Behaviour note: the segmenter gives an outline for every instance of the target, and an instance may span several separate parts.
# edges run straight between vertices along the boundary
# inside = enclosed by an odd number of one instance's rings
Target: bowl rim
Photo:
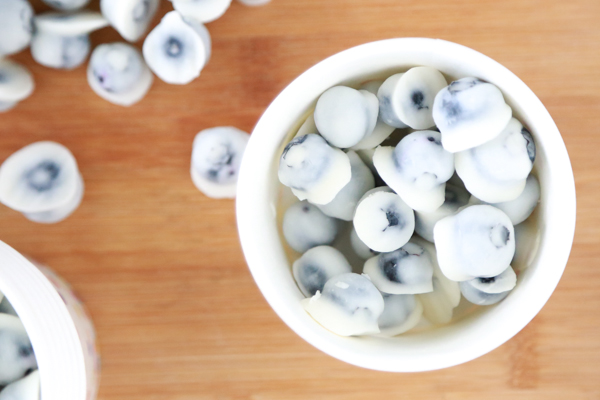
[[[551,296],[561,277],[569,257],[575,232],[576,206],[574,176],[566,148],[558,129],[547,110],[527,85],[508,69],[492,59],[470,48],[448,41],[426,38],[395,38],[368,43],[350,48],[323,60],[294,79],[272,102],[259,120],[252,134],[241,164],[236,205],[238,231],[243,251],[253,277],[261,292],[273,310],[297,334],[316,348],[338,359],[357,366],[376,370],[396,372],[413,372],[433,370],[457,365],[477,358],[497,348],[524,328],[538,313]],[[282,288],[289,288],[290,270],[271,268],[285,257],[277,229],[275,205],[271,203],[274,192],[269,183],[275,157],[288,131],[281,132],[278,122],[292,108],[285,108],[302,98],[305,104],[314,103],[313,89],[328,82],[328,77],[342,66],[351,70],[353,61],[406,52],[423,52],[425,58],[440,54],[484,66],[486,74],[503,81],[502,86],[485,76],[478,77],[497,84],[505,94],[509,93],[517,105],[535,116],[535,122],[543,126],[544,134],[540,141],[536,136],[536,144],[543,146],[545,156],[553,161],[546,166],[554,189],[543,188],[543,194],[550,207],[563,207],[562,211],[547,222],[536,264],[544,265],[543,275],[537,267],[527,281],[517,287],[527,285],[527,293],[520,292],[518,296],[529,299],[523,304],[508,301],[512,295],[500,304],[506,303],[460,326],[463,321],[436,330],[462,346],[450,349],[432,345],[432,354],[425,356],[411,350],[410,345],[416,343],[412,337],[391,339],[408,346],[404,351],[372,352],[386,339],[358,338],[344,338],[327,332],[309,317],[300,306],[297,294],[285,293]],[[478,327],[463,338],[456,338],[460,330],[471,322]],[[494,318],[509,315],[509,310],[515,314],[508,323],[498,323]],[[483,339],[476,335],[483,333],[481,326],[493,326]],[[274,241],[279,241],[280,246],[273,246]],[[424,333],[425,340],[433,339]],[[548,193],[558,197],[550,199]]]

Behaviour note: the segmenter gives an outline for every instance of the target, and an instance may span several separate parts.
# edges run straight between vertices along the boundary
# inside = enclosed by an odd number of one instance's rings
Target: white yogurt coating
[[[314,204],[329,204],[343,188],[351,181],[351,166],[349,157],[341,150],[331,147],[320,135],[310,134],[304,136],[294,138],[285,148],[280,158],[279,164],[278,175],[280,182],[291,188],[293,193],[301,200],[307,200]]]
[[[7,111],[13,107],[19,102],[27,98],[33,93],[34,87],[34,81],[30,72],[23,66],[17,63],[7,59],[0,59],[0,113],[2,110],[2,104],[6,105],[4,111]]]
[[[354,217],[356,208],[359,201],[365,193],[374,188],[375,182],[372,172],[369,169],[355,152],[349,151],[347,155],[350,161],[351,169],[351,179],[340,191],[331,202],[323,205],[318,205],[319,209],[326,215],[350,222]]]
[[[291,248],[300,253],[304,253],[312,247],[331,244],[336,238],[338,234],[340,226],[339,221],[326,215],[314,205],[305,200],[291,205],[286,211],[283,217],[283,223],[282,228],[284,237]]]
[[[170,0],[173,4],[174,9],[183,16],[192,18],[202,23],[206,23],[211,22],[223,16],[231,4],[231,0]]]
[[[42,0],[43,2],[52,7],[59,10],[66,11],[76,10],[85,7],[91,0]]]
[[[203,24],[190,18],[182,17],[176,10],[166,14],[161,21],[148,35],[144,42],[143,49],[143,55],[149,67],[159,78],[167,83],[181,85],[186,84],[196,79],[210,58],[211,52],[211,39],[208,31]]]
[[[147,30],[158,9],[159,4],[159,0],[100,0],[100,10],[113,27],[126,40],[130,42],[136,42],[142,37]]]
[[[302,305],[312,318],[324,327],[334,333],[343,336],[355,336],[379,333],[378,320],[384,309],[384,301],[381,294],[367,277],[352,273],[347,273],[333,277],[327,281],[322,291],[311,298],[302,300]]]
[[[370,248],[379,252],[391,252],[400,248],[408,242],[414,231],[414,212],[403,200],[388,187],[378,187],[367,192],[359,202],[353,222],[358,237]]]
[[[445,196],[445,182],[451,178],[454,172],[454,155],[448,152],[441,146],[440,133],[436,131],[416,131],[404,137],[395,148],[388,146],[382,146],[377,149],[373,157],[374,164],[381,178],[414,210],[424,212],[432,212],[439,208],[444,202]]]
[[[0,57],[17,53],[29,46],[33,31],[32,20],[34,13],[32,8],[27,0],[0,0]]]
[[[413,328],[419,323],[423,311],[423,307],[418,299],[413,295],[389,295],[383,294],[384,306],[384,310],[378,320],[378,323],[380,331],[379,336],[396,336],[408,331]]]
[[[366,260],[378,254],[378,252],[374,251],[367,246],[358,236],[354,227],[350,231],[350,244],[355,254],[363,260]]]
[[[515,252],[515,244],[514,227],[506,214],[493,206],[485,205],[473,205],[465,208],[456,214],[438,221],[434,228],[434,239],[439,265],[445,276],[454,281],[466,281],[476,277],[487,278],[496,276],[503,272],[510,264]]]
[[[339,148],[350,148],[372,133],[376,125],[379,111],[379,104],[376,96],[366,90],[357,90],[344,86],[334,86],[323,93],[318,99],[314,114],[315,122],[319,132],[330,144]]]
[[[415,211],[415,232],[424,239],[432,243],[434,242],[433,231],[435,224],[440,220],[455,213],[459,208],[465,206],[469,201],[469,193],[463,188],[446,182],[445,189],[445,199],[443,204],[433,212],[427,213]]]
[[[104,99],[112,103],[123,106],[130,106],[140,101],[149,90],[153,82],[153,77],[140,52],[133,46],[123,43],[100,44],[93,52],[88,67],[87,74],[88,82],[93,91]]]
[[[236,193],[238,175],[242,157],[249,139],[249,134],[234,127],[214,127],[199,132],[194,139],[193,145],[190,171],[193,182],[197,188],[210,198],[234,198]]]
[[[9,384],[21,378],[28,370],[37,368],[37,364],[31,343],[23,325],[17,316],[6,314],[0,314],[0,387]]]
[[[390,253],[383,253],[367,260],[364,266],[363,273],[369,277],[378,290],[387,294],[412,294],[427,293],[433,291],[432,281],[433,275],[433,263],[428,253],[422,246],[409,242],[399,249]]]
[[[384,81],[378,90],[377,95],[379,102],[379,116],[383,122],[390,126],[397,128],[406,128],[407,126],[404,122],[400,120],[399,115],[394,100],[394,93],[397,85],[404,73],[400,73],[391,76]]]
[[[302,255],[299,259],[295,261],[292,267],[293,275],[299,288],[306,297],[311,297],[315,295],[317,291],[322,292],[326,282],[332,278],[339,275],[352,272],[352,268],[343,254],[338,250],[329,246],[318,246],[310,249]]]
[[[536,153],[535,144],[531,135],[518,120],[512,118],[503,131],[494,139],[480,146],[455,154],[455,164],[457,173],[461,178],[469,192],[479,199],[487,203],[496,203],[507,202],[515,199],[521,194],[525,187],[526,179],[533,167]]]
[[[499,135],[508,123],[512,115],[512,110],[506,103],[500,90],[494,85],[472,77],[466,77],[453,82],[437,94],[433,106],[433,118],[442,135],[442,142],[445,149],[453,153],[466,150],[484,144]]]
[[[75,13],[71,12],[48,12],[34,16],[34,23],[37,30],[61,36],[71,37],[90,33],[103,28],[109,25],[108,21],[101,13],[88,11],[80,11]]]
[[[484,306],[497,303],[507,297],[510,291],[516,286],[517,278],[515,273],[510,265],[507,269],[497,276],[489,278],[477,278],[460,283],[461,294],[471,303]]]
[[[515,226],[526,220],[534,211],[538,204],[540,199],[540,187],[538,179],[533,175],[529,175],[526,180],[525,188],[521,194],[515,199],[507,202],[497,203],[485,203],[473,196],[469,201],[470,204],[489,204],[503,211],[510,219]]]
[[[24,377],[8,385],[0,391],[0,400],[40,400],[40,378],[39,371],[35,370]]]

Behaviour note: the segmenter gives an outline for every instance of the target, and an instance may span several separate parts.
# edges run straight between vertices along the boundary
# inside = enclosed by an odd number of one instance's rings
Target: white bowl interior
[[[572,244],[575,224],[575,192],[573,175],[567,152],[557,127],[540,101],[524,83],[507,69],[486,56],[460,45],[436,39],[404,38],[370,43],[347,50],[323,61],[307,71],[290,84],[270,105],[254,130],[243,160],[238,185],[237,212],[240,239],[250,269],[261,291],[273,309],[297,334],[322,351],[343,361],[370,369],[401,372],[432,370],[456,365],[476,358],[498,347],[522,329],[541,309],[555,288],[566,265]],[[535,165],[542,189],[540,206],[536,212],[539,231],[539,247],[530,259],[530,266],[520,274],[518,285],[504,301],[442,327],[392,338],[364,337],[341,337],[327,331],[312,319],[300,305],[301,294],[292,277],[290,264],[278,233],[277,220],[277,199],[279,191],[276,169],[283,146],[290,140],[290,132],[313,105],[320,94],[330,87],[340,84],[352,84],[377,77],[385,77],[418,65],[435,67],[450,78],[473,76],[498,85],[516,115],[531,131],[537,144],[537,157]]]

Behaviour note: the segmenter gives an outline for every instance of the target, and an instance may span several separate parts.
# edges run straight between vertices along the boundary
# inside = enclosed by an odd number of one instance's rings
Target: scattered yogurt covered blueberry
[[[326,215],[318,208],[307,201],[301,201],[290,206],[283,216],[283,233],[286,240],[290,247],[299,253],[303,253],[312,247],[331,244],[337,236],[339,229],[339,221]]]
[[[231,0],[170,0],[173,4],[174,9],[182,15],[186,17],[192,18],[202,23],[206,23],[211,22],[221,17],[227,10],[231,4]]]
[[[377,97],[368,91],[363,90],[359,91],[345,86],[336,86],[329,89],[322,94],[317,102],[314,115],[316,125],[320,134],[332,145],[341,148],[350,148],[372,133],[376,125],[379,108]]]
[[[418,299],[413,295],[395,295],[383,294],[384,306],[384,310],[378,320],[379,327],[381,336],[396,336],[405,332],[415,327],[419,322],[423,311],[423,307]]]
[[[517,278],[513,269],[509,266],[506,270],[497,276],[486,278],[477,278],[460,283],[460,288],[463,295],[469,302],[479,305],[491,305],[497,303],[505,298],[516,285]]]
[[[363,273],[369,277],[373,283],[381,292],[389,294],[412,294],[427,293],[432,291],[433,263],[428,253],[422,246],[409,242],[397,250],[390,253],[383,253],[367,260],[364,266]]]
[[[30,96],[34,89],[34,84],[33,77],[27,69],[21,65],[7,59],[0,59],[0,112],[7,111],[13,108],[19,102]]]
[[[414,212],[401,198],[387,187],[378,187],[366,193],[360,201],[356,209],[354,220],[354,227],[359,238],[370,248],[379,252],[390,252],[398,249],[407,243],[413,234],[414,230]]]
[[[32,346],[24,327],[18,317],[7,314],[0,314],[0,387],[9,384],[23,377],[26,372],[31,369],[35,369],[37,365]]]
[[[202,23],[189,18],[183,17],[175,10],[166,14],[158,25],[152,30],[144,41],[143,52],[146,62],[152,71],[161,79],[167,83],[180,85],[189,83],[200,75],[201,71],[209,60],[211,52],[211,41],[209,32]]]
[[[442,135],[442,142],[445,149],[453,153],[469,149],[484,144],[499,135],[508,123],[512,115],[512,110],[506,103],[500,90],[494,85],[472,77],[466,77],[453,82],[437,94],[433,106],[433,118]]]
[[[536,151],[532,136],[519,121],[513,118],[499,135],[492,140],[480,146],[455,154],[456,173],[460,176],[469,192],[482,201],[489,203],[497,203],[510,201],[516,199],[523,191],[526,183],[526,179],[533,167]]]
[[[196,136],[193,143],[191,166],[191,178],[198,189],[208,196],[214,198],[235,198],[236,192],[238,175],[242,157],[249,139],[249,134],[234,127],[216,127],[201,131]]]
[[[349,151],[347,155],[350,161],[351,169],[351,180],[345,185],[331,202],[323,205],[318,205],[319,209],[327,215],[333,217],[347,221],[351,221],[354,217],[355,210],[358,202],[366,192],[374,188],[375,182],[372,172],[369,169],[355,152]]]
[[[25,217],[33,221],[43,223],[53,223],[61,221],[72,213],[79,205],[83,196],[83,181],[79,172],[75,158],[67,148],[55,142],[36,142],[21,149],[10,156],[0,167],[0,202],[7,206],[24,214]]]
[[[56,9],[64,11],[74,10],[82,8],[88,4],[91,0],[43,0],[43,2]]]
[[[432,115],[433,102],[437,93],[448,84],[440,72],[430,67],[415,67],[404,73],[394,75],[386,80],[378,91],[378,97],[380,101],[380,112],[384,121],[390,125],[398,127],[408,126],[415,129],[429,129],[435,125]]]
[[[515,226],[526,220],[536,208],[540,198],[540,187],[537,178],[533,175],[529,175],[526,180],[525,188],[521,194],[515,199],[510,201],[499,203],[489,204],[505,212]],[[487,204],[474,197],[471,197],[470,204]]]
[[[454,155],[448,152],[441,146],[440,133],[435,131],[416,131],[403,138],[395,148],[387,146],[378,147],[373,158],[374,164],[381,177],[412,209],[423,212],[432,212],[439,208],[444,202],[445,196],[445,182],[451,178],[454,172]]]
[[[314,134],[309,134],[304,136],[294,138],[285,148],[280,159],[278,173],[280,182],[291,188],[293,193],[301,200],[307,199],[314,204],[329,204],[343,188],[351,181],[351,166],[349,157],[343,151],[331,147],[321,136]]]
[[[0,0],[0,58],[4,56],[16,53],[26,48],[30,43],[33,30],[32,22],[33,14],[33,9],[27,0]]]
[[[24,377],[8,385],[0,391],[0,400],[40,400],[40,380],[39,371],[35,370]]]
[[[153,77],[140,52],[133,46],[123,43],[113,43],[99,45],[93,52],[88,67],[87,74],[88,82],[95,93],[106,100],[117,105],[130,106],[141,100],[149,90],[153,81]]]
[[[352,268],[342,253],[338,250],[329,246],[320,246],[312,248],[302,255],[299,259],[295,261],[292,268],[294,277],[302,293],[307,297],[311,297],[315,295],[317,291],[322,292],[325,284],[330,279],[338,275],[352,272]]]
[[[488,278],[496,276],[505,270],[509,265],[514,255],[515,247],[514,227],[506,214],[497,208],[487,205],[475,205],[466,208],[456,214],[438,221],[434,228],[434,238],[438,261],[442,272],[450,279],[456,281],[466,281],[475,277]]]
[[[100,0],[100,10],[113,27],[126,40],[130,42],[136,42],[142,37],[147,30],[158,9],[159,4],[159,0]]]
[[[433,231],[435,224],[440,220],[455,213],[459,208],[465,206],[469,201],[469,193],[463,188],[446,182],[445,189],[445,199],[443,204],[433,212],[426,213],[426,212],[415,211],[415,232],[423,238],[432,243],[434,242]]]
[[[321,325],[332,332],[342,336],[354,336],[379,333],[378,320],[384,309],[384,301],[382,295],[368,278],[357,274],[345,273],[334,277],[327,281],[322,291],[311,298],[302,300],[302,304],[306,311]]]

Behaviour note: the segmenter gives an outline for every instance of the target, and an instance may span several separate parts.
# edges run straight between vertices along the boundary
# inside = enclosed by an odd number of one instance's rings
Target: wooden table
[[[69,281],[86,303],[96,325],[103,363],[99,400],[202,399],[298,400],[317,399],[435,399],[454,400],[537,399],[600,400],[600,213],[598,205],[600,190],[600,1],[596,0],[276,0],[266,7],[249,8],[235,2],[224,17],[208,25],[213,41],[213,56],[199,79],[186,86],[171,86],[157,80],[146,99],[128,110],[108,103],[96,96],[87,85],[84,66],[70,72],[50,70],[35,64],[26,50],[14,58],[30,67],[38,86],[32,97],[7,114],[0,115],[0,161],[28,143],[54,139],[70,148],[78,160],[87,188],[82,206],[67,221],[49,226],[32,223],[14,211],[0,206],[0,240],[50,266]],[[379,373],[356,368],[324,355],[294,334],[271,310],[256,287],[247,268],[237,238],[233,201],[216,201],[203,196],[191,183],[189,168],[192,138],[201,128],[230,124],[250,132],[266,106],[291,80],[321,59],[355,45],[387,37],[439,37],[474,48],[502,63],[524,80],[546,105],[562,133],[574,167],[578,197],[578,227],[571,259],[557,290],[540,314],[517,336],[493,352],[467,364],[440,371],[416,374]],[[92,35],[94,43],[120,40],[115,32],[108,28]],[[172,6],[166,1],[161,1],[161,16]],[[47,8],[35,1],[36,11]]]

